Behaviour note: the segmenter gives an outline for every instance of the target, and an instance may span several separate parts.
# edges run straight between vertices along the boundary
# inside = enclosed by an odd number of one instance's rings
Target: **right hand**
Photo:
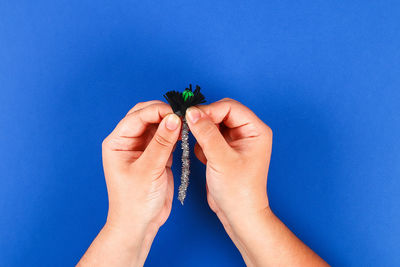
[[[230,99],[223,99],[211,104],[188,108],[186,116],[190,129],[197,141],[195,148],[195,153],[198,159],[206,165],[207,199],[210,207],[217,215],[228,232],[233,228],[243,223],[243,219],[250,221],[270,211],[266,188],[272,143],[272,130],[264,123],[249,109],[237,101]]]

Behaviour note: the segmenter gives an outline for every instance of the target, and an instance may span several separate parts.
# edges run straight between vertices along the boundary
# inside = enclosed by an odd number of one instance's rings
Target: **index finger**
[[[112,133],[121,137],[125,137],[132,138],[137,137],[143,134],[149,124],[153,124],[160,123],[165,116],[173,112],[171,106],[165,103],[154,103],[142,108],[132,112],[128,113],[118,124]]]
[[[213,103],[208,105],[204,105],[198,106],[202,111],[208,115],[215,124],[219,124],[222,123],[229,128],[241,128],[239,127],[253,128],[255,129],[264,124],[250,109],[239,102],[235,100],[229,98],[225,98]]]

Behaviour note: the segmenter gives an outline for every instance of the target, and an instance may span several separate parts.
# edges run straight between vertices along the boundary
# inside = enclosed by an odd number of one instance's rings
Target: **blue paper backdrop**
[[[276,213],[298,236],[333,266],[399,266],[400,209],[400,6],[398,1],[191,1],[89,1],[85,0],[13,1],[2,0],[0,7],[0,266],[71,266],[77,263],[105,221],[107,209],[107,197],[101,162],[101,143],[122,117],[136,102],[162,98],[164,91],[172,89],[182,89],[190,82],[201,85],[209,102],[225,97],[237,99],[255,111],[275,132],[268,187],[271,206]],[[146,266],[243,266],[241,257],[205,201],[204,168],[199,161],[193,159],[193,175],[186,204],[183,208],[175,199],[171,216],[155,238]],[[179,159],[177,154],[174,168],[175,178],[179,179]]]

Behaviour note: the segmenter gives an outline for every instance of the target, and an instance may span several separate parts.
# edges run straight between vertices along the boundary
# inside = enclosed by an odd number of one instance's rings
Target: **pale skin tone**
[[[186,115],[190,130],[196,139],[195,152],[198,159],[206,165],[206,185],[208,203],[221,222],[229,236],[240,252],[247,266],[328,266],[322,259],[303,243],[274,215],[270,208],[266,189],[272,142],[272,130],[249,109],[240,103],[231,99],[223,99],[211,104],[188,108]],[[109,209],[107,222],[78,264],[78,266],[143,266],[158,229],[162,226],[170,215],[173,198],[174,187],[171,169],[173,149],[180,136],[181,121],[172,111],[169,105],[160,101],[150,101],[137,104],[126,116],[103,142],[103,163],[109,198]]]

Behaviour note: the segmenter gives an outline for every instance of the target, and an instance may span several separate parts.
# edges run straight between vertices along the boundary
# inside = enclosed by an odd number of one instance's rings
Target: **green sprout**
[[[187,89],[183,91],[182,96],[184,100],[185,103],[189,98],[190,98],[194,96],[194,94],[191,90]]]

